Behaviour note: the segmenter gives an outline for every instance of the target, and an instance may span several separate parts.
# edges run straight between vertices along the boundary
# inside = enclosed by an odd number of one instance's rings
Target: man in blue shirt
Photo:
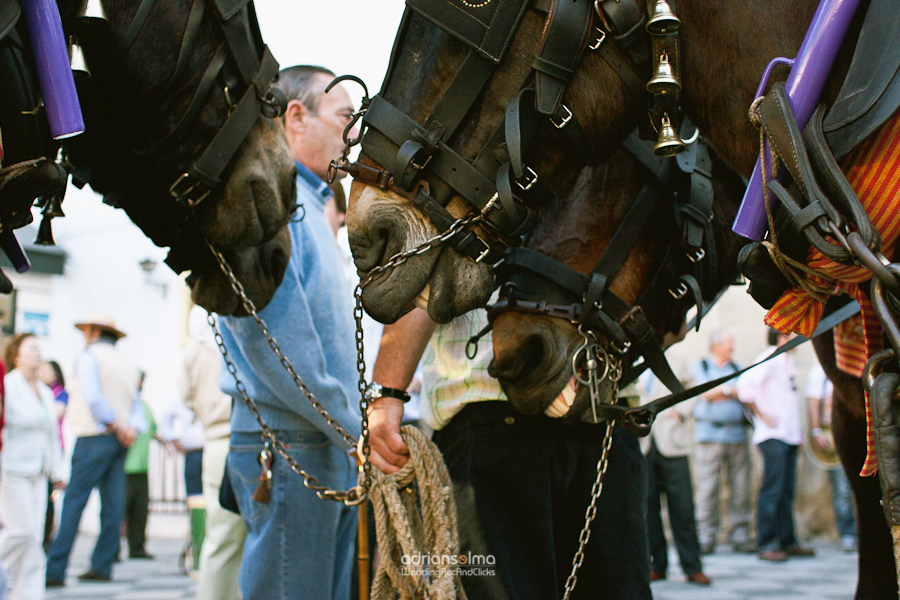
[[[284,279],[269,304],[259,314],[298,374],[330,414],[353,436],[360,436],[353,310],[334,236],[323,211],[332,193],[324,180],[330,160],[341,155],[343,130],[355,110],[341,85],[323,93],[334,74],[320,67],[298,66],[282,70],[277,84],[288,100],[284,123],[288,145],[297,165],[297,202],[301,207],[290,226],[291,253]],[[226,468],[248,532],[239,577],[243,600],[272,600],[291,598],[348,599],[353,555],[355,513],[343,504],[319,499],[280,455],[275,455],[269,492],[253,498],[264,473],[258,460],[265,444],[260,427],[237,390],[233,377],[223,368],[221,388],[235,399],[231,423],[231,446]],[[263,417],[299,464],[324,486],[345,491],[355,484],[355,468],[346,452],[351,449],[307,401],[268,344],[251,317],[221,319],[223,339],[240,377]]]
[[[47,566],[47,587],[59,587],[65,584],[65,574],[81,516],[93,488],[98,488],[101,502],[100,531],[91,560],[91,569],[78,578],[91,581],[111,581],[112,562],[119,550],[119,535],[124,508],[125,478],[124,463],[127,449],[147,427],[138,391],[140,372],[114,346],[125,334],[116,328],[114,319],[103,315],[96,315],[76,325],[83,333],[87,348],[76,358],[75,373],[70,387],[71,395],[66,418],[73,433],[77,438],[73,452],[71,478],[64,498],[59,531],[50,549]]]
[[[756,549],[749,536],[750,512],[750,455],[748,443],[749,422],[746,418],[733,381],[728,381],[698,397],[694,410],[695,421],[694,434],[695,443],[696,513],[697,528],[702,554],[714,553],[719,526],[719,480],[723,469],[727,470],[730,493],[730,541],[735,551],[752,552]],[[734,344],[732,335],[724,330],[717,330],[710,335],[710,355],[691,365],[691,376],[696,385],[737,372],[740,368],[731,360]]]

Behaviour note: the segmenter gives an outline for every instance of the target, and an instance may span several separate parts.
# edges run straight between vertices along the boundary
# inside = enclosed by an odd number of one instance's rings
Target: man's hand
[[[402,438],[399,431],[403,415],[403,402],[395,398],[384,397],[371,404],[368,409],[370,454],[370,459],[373,465],[385,473],[390,474],[397,472],[408,460],[409,450]],[[357,447],[359,455],[363,457],[362,436]]]
[[[134,442],[137,436],[137,431],[132,427],[125,427],[117,426],[114,431],[116,438],[121,445],[126,448],[130,447]]]

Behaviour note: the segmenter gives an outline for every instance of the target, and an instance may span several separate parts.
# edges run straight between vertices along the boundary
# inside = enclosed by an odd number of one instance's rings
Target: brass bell
[[[73,76],[76,81],[82,81],[88,79],[91,74],[84,56],[82,49],[76,37],[71,35],[69,48],[70,52],[70,63]]]
[[[102,0],[87,0],[81,13],[77,18],[75,22],[80,31],[96,30],[102,28],[104,29],[109,27],[109,22],[102,4]]]
[[[645,27],[647,32],[652,35],[659,36],[669,35],[679,30],[681,24],[680,20],[674,13],[669,6],[666,0],[656,0],[652,10],[652,14]]]
[[[42,216],[49,218],[65,217],[65,215],[61,208],[62,198],[59,194],[53,194],[47,198],[46,202],[42,210]]]
[[[675,76],[671,63],[669,61],[667,53],[663,53],[660,57],[653,77],[649,80],[646,86],[647,91],[655,95],[662,95],[675,93],[681,90],[681,84]]]
[[[37,235],[33,243],[36,245],[41,245],[56,246],[55,242],[53,238],[51,220],[52,222],[52,217],[45,215],[41,221]]]
[[[657,142],[653,149],[654,154],[659,156],[670,157],[679,154],[688,148],[683,142],[671,124],[668,114],[667,112],[662,119],[661,125]]]

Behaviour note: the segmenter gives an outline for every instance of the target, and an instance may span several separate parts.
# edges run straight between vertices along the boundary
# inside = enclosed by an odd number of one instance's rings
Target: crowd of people
[[[110,582],[115,561],[122,560],[120,530],[124,522],[129,559],[152,559],[145,545],[148,504],[149,446],[154,437],[184,453],[187,494],[205,508],[205,539],[199,553],[198,599],[351,598],[356,509],[319,499],[264,436],[256,411],[299,464],[330,489],[353,488],[358,466],[345,441],[307,402],[251,317],[222,317],[216,322],[235,373],[225,369],[205,311],[195,306],[190,315],[177,403],[155,413],[141,398],[142,375],[116,347],[124,334],[109,317],[97,316],[76,325],[86,340],[66,385],[59,365],[43,362],[38,341],[31,333],[12,336],[5,352],[3,447],[0,456],[0,557],[13,599],[41,599],[46,586],[63,586],[80,519],[93,488],[100,490],[100,531],[88,570],[79,580]],[[417,308],[383,330],[369,388],[370,459],[375,468],[395,473],[409,458],[399,427],[411,415],[430,431],[447,464],[459,513],[461,551],[492,555],[497,574],[462,577],[468,598],[554,597],[569,573],[607,424],[570,424],[541,415],[516,414],[487,370],[491,342],[483,343],[473,360],[466,357],[466,342],[486,324],[483,312],[473,312],[440,326]],[[701,561],[726,536],[734,552],[755,552],[766,562],[813,554],[796,539],[792,511],[797,451],[802,442],[801,409],[808,407],[815,443],[825,445],[831,395],[824,378],[810,381],[804,405],[796,392],[790,352],[661,414],[644,444],[620,427],[613,437],[594,533],[588,544],[575,597],[592,597],[589,591],[604,588],[612,597],[651,598],[650,581],[667,578],[668,548],[661,513],[664,498],[679,559],[689,583],[709,585]],[[355,108],[341,85],[325,90],[335,74],[321,67],[299,66],[283,70],[276,84],[288,102],[282,125],[297,168],[296,195],[303,216],[290,221],[291,251],[284,279],[270,302],[259,313],[298,374],[342,429],[354,438],[360,436],[352,297],[336,235],[347,203],[325,180],[330,160],[339,156]],[[692,365],[678,365],[677,347],[669,356],[684,385],[703,383],[741,370],[732,360],[734,339],[727,331],[713,332],[708,356]],[[852,506],[838,475],[832,475],[838,524],[845,549],[855,546]],[[763,455],[763,475],[752,526],[751,443]],[[64,466],[60,424],[63,415],[75,438],[70,470]],[[48,545],[54,517],[47,500],[65,487],[58,532]],[[636,391],[645,402],[665,392],[650,375],[641,380]],[[723,485],[727,490],[729,531],[720,531]],[[786,339],[773,332],[766,356]],[[406,403],[421,392],[419,407]]]

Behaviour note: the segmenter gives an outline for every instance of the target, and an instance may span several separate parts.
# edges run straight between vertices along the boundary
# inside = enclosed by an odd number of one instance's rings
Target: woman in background
[[[37,374],[42,362],[40,349],[34,334],[16,334],[9,340],[4,355],[9,372],[5,377],[5,417],[4,443],[0,455],[0,519],[5,527],[0,532],[0,559],[12,585],[10,600],[42,600],[45,594],[46,558],[41,546],[47,498],[48,480],[62,488],[62,457],[57,415],[53,391],[39,380]]]
[[[65,388],[65,379],[60,365],[55,361],[43,361],[38,371],[38,376],[41,382],[48,386],[54,394],[56,411],[58,419],[60,440],[63,440],[62,429],[62,423],[68,402],[68,393]],[[43,546],[45,553],[49,552],[55,522],[54,491],[52,482],[48,482],[48,499],[45,520]],[[62,442],[60,447],[64,450]]]

